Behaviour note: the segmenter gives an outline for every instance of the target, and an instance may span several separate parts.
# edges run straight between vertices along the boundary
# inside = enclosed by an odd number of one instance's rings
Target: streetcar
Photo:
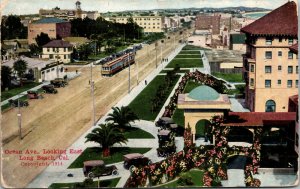
[[[130,65],[135,63],[134,57],[135,59],[135,54],[132,52],[129,53],[125,54],[117,58],[102,65],[101,75],[102,74],[104,76],[111,76],[125,68],[130,64]]]

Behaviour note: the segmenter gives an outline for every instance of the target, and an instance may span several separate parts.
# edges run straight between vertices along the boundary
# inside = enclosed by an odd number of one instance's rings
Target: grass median
[[[221,78],[227,81],[228,82],[244,82],[242,77],[242,73],[236,73],[238,74],[232,73],[225,73],[213,72],[212,75],[217,76],[215,77]]]
[[[175,68],[177,64],[178,64],[180,68],[188,68],[203,67],[203,64],[202,59],[173,59],[167,66],[167,68]]]

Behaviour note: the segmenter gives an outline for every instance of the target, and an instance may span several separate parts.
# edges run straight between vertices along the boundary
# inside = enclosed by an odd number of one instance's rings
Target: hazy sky
[[[100,12],[114,11],[131,10],[142,10],[146,9],[167,8],[187,8],[194,7],[198,8],[203,7],[213,7],[240,6],[258,7],[267,8],[273,9],[278,7],[287,2],[289,0],[80,0],[82,10],[97,10]],[[51,9],[57,6],[63,9],[74,9],[76,0],[0,0],[1,4],[1,11],[3,15],[12,14],[31,14],[38,13],[40,8]]]

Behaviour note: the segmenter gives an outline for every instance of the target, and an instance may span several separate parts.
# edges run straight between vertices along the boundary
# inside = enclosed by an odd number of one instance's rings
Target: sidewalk
[[[57,182],[61,183],[68,182],[82,182],[84,178],[82,173],[77,172],[77,174],[82,174],[80,175],[73,178],[67,177],[67,175],[70,171],[68,168],[71,163],[80,155],[78,154],[70,154],[70,149],[83,150],[90,146],[95,146],[97,143],[85,143],[85,136],[92,131],[95,127],[92,127],[84,133],[66,150],[69,160],[65,160],[62,166],[49,166],[30,183],[26,188],[34,188],[49,187],[51,183]],[[145,156],[149,157],[153,162],[160,161],[162,158],[157,157],[156,149],[158,145],[157,135],[158,129],[153,122],[141,120],[142,121],[135,122],[133,125],[142,129],[152,134],[156,139],[129,139],[128,145],[136,147],[153,147],[150,151],[145,154]],[[134,88],[114,106],[127,106],[146,86],[144,82],[140,82],[139,85]],[[121,171],[119,175],[114,177],[115,178],[122,176],[122,177],[116,187],[123,187],[129,176],[129,172],[127,169],[125,172]],[[158,67],[147,76],[146,79],[149,83],[156,77],[162,68],[159,64]],[[185,45],[181,45],[167,57],[170,61],[162,64],[163,67],[165,67],[176,55]],[[113,110],[109,110],[96,124],[104,123],[108,115]],[[53,162],[60,162],[61,160],[57,159]],[[121,170],[124,169],[121,167],[117,167]],[[111,177],[105,177],[105,179],[109,179]],[[118,162],[117,166],[120,164]]]

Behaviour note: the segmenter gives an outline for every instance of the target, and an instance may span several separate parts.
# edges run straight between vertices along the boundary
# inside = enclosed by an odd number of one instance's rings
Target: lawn
[[[152,112],[152,104],[151,99],[155,97],[157,91],[159,86],[165,81],[165,76],[159,75],[158,76],[154,78],[142,92],[129,104],[130,109],[132,109],[137,115],[141,120],[146,120],[153,121],[156,117],[161,109],[163,105],[163,104]],[[162,101],[165,102],[169,96],[172,90],[179,78],[179,76],[175,76],[177,77],[172,82],[172,87],[169,88],[165,93],[163,97]]]
[[[175,59],[178,58],[191,58],[200,59],[201,57],[201,55],[200,54],[196,55],[192,55],[182,54],[178,54],[175,58]]]
[[[185,73],[191,71],[188,69],[184,69],[186,70],[180,70],[175,73]],[[166,73],[172,70],[163,70],[159,73]]]
[[[147,139],[152,138],[156,138],[153,135],[141,129],[133,127],[127,127],[124,133],[125,137],[129,139],[129,138],[134,139],[149,138]]]
[[[1,91],[1,102],[14,96],[25,91],[37,86],[41,84],[42,83],[38,83],[33,82],[29,83],[23,83],[25,84],[21,87],[14,88],[7,91]]]
[[[119,147],[115,147],[111,148],[111,156],[109,157],[102,157],[102,148],[98,147],[91,147],[93,148],[88,148],[84,150],[82,154],[67,168],[81,168],[83,167],[83,163],[84,161],[93,160],[102,160],[106,163],[104,164],[110,164],[120,162],[124,161],[123,160],[123,155],[130,153],[139,153],[143,154],[152,149],[150,148],[137,148]]]
[[[184,46],[182,50],[211,50],[206,48],[200,47],[199,47],[191,45],[186,45],[185,48]]]
[[[196,54],[200,56],[200,51],[199,50],[195,51],[189,50],[184,50],[180,51],[179,55],[184,54],[191,54],[196,55]]]
[[[178,183],[179,179],[174,181],[172,181],[168,183],[158,186],[160,188],[169,188],[186,187],[202,187],[204,183],[203,182],[203,178],[204,172],[201,170],[197,169],[193,169],[185,173],[183,173],[179,176],[181,177],[183,176],[187,177],[191,177],[191,179],[193,183],[193,185],[186,185],[184,186]]]
[[[229,74],[223,73],[213,72],[212,75],[217,76],[215,77],[221,78],[229,82],[244,82],[243,77],[242,79],[242,75],[241,73],[235,74],[233,73]]]
[[[173,59],[167,66],[167,68],[175,68],[176,64],[178,64],[180,68],[190,68],[199,67],[203,67],[203,63],[201,59]]]
[[[100,187],[116,187],[116,186],[118,183],[120,179],[121,178],[117,178],[106,180],[101,180],[101,177],[100,180]],[[80,184],[78,183],[82,184],[82,182],[80,183],[81,182],[78,182],[74,183],[53,183],[48,187],[51,188],[75,188],[74,184]],[[98,181],[96,178],[96,181],[94,181],[92,186],[89,186],[90,189],[90,187],[94,188],[97,188],[98,186]]]

